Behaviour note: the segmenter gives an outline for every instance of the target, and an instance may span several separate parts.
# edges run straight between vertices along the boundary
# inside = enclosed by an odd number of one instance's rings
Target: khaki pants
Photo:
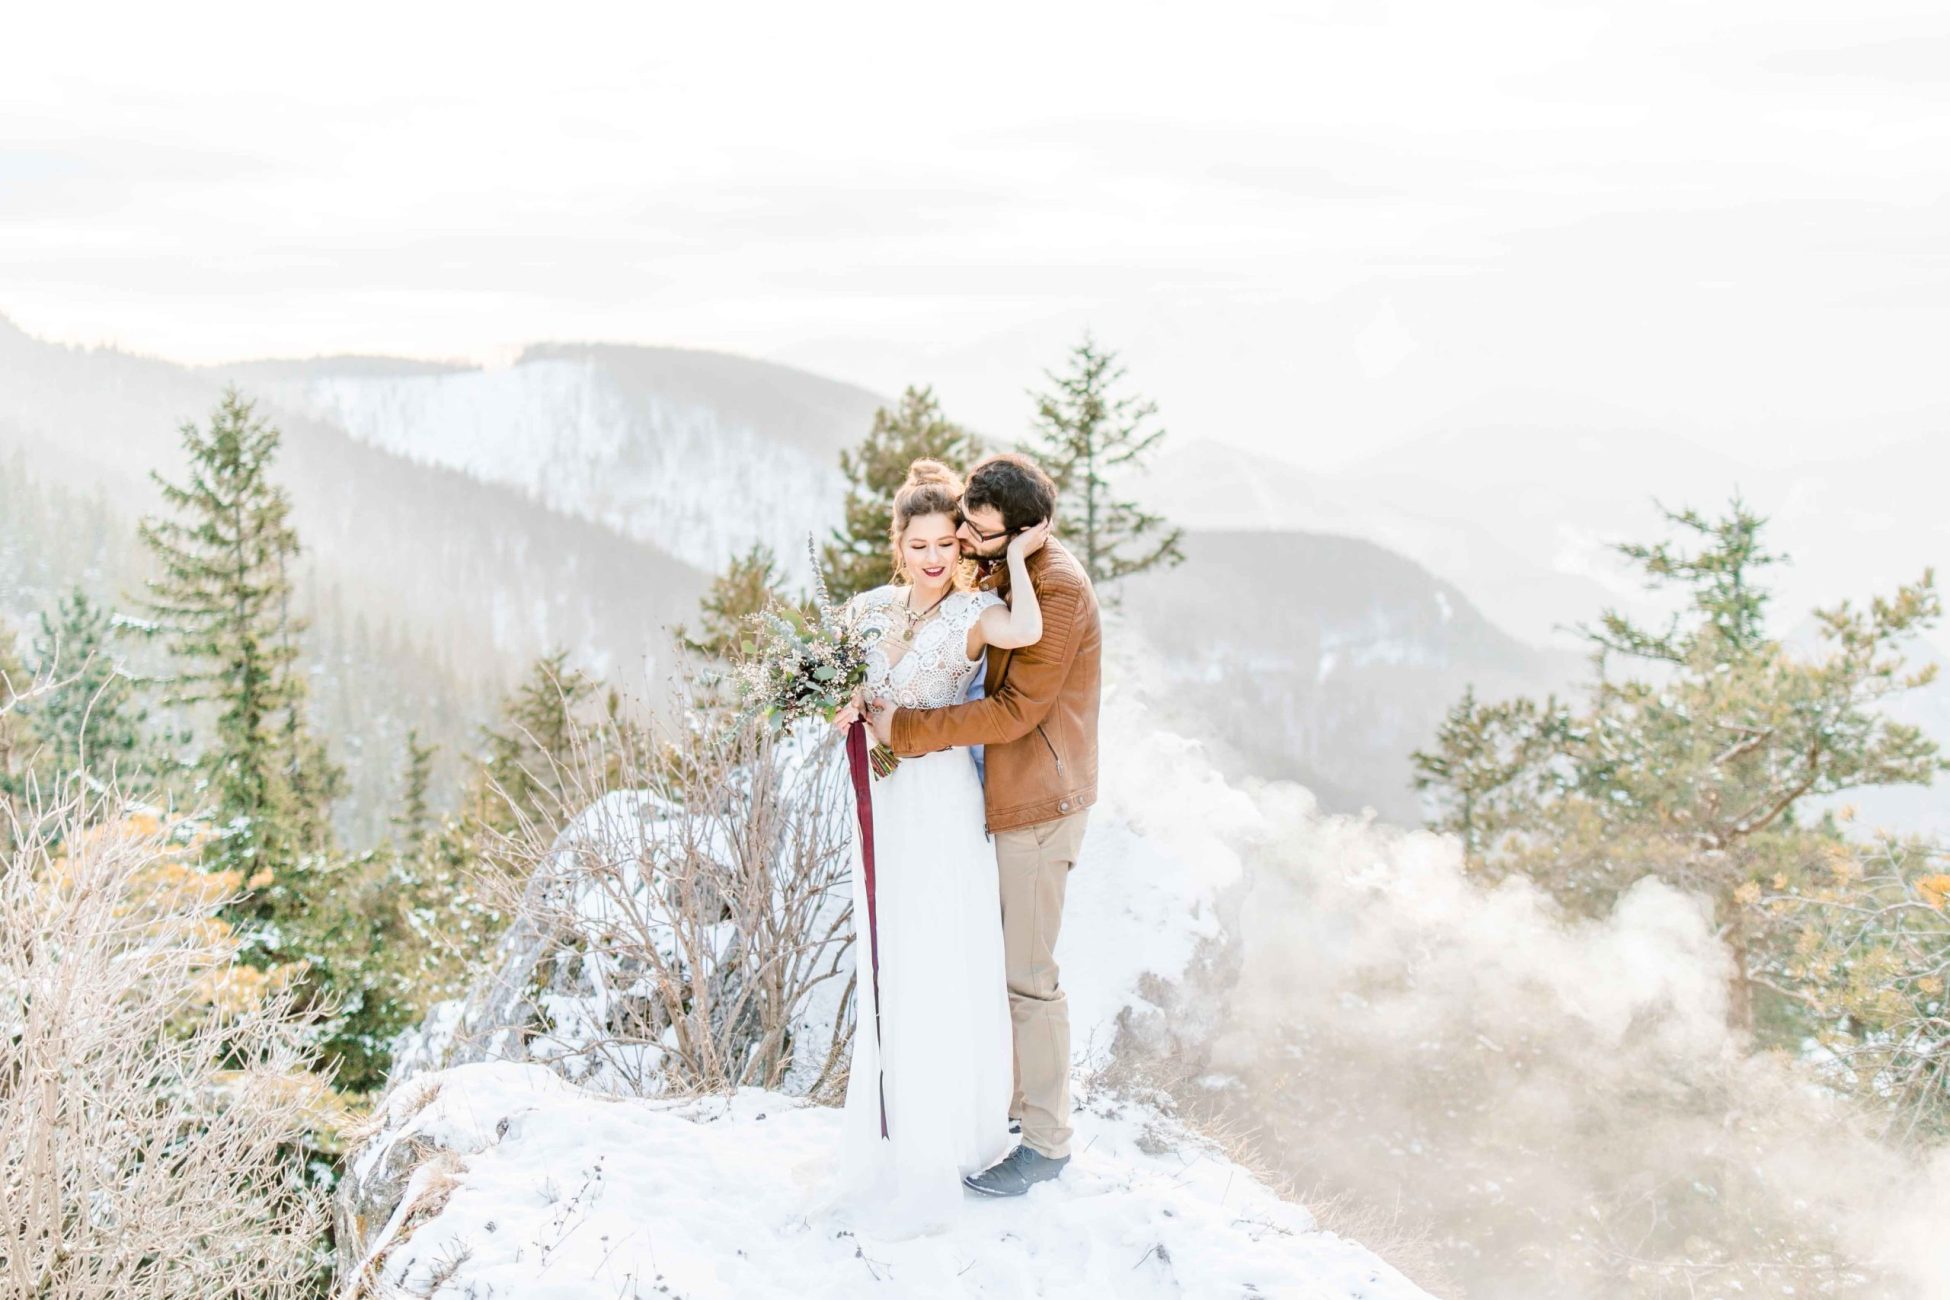
[[[1086,809],[1055,820],[995,834],[1008,990],[1014,1038],[1015,1090],[1011,1111],[1022,1120],[1022,1142],[1040,1153],[1057,1159],[1070,1154],[1070,1039],[1068,1010],[1054,953],[1059,933],[1068,873],[1078,857],[1088,813]]]

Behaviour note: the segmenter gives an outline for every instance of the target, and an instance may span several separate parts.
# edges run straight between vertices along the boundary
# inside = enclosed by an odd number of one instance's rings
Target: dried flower
[[[830,721],[866,681],[868,651],[878,635],[877,629],[860,627],[846,606],[834,604],[818,567],[812,539],[808,538],[809,553],[813,553],[816,599],[809,618],[789,617],[775,607],[753,618],[754,637],[734,676],[747,716],[762,716],[784,727],[817,714]]]

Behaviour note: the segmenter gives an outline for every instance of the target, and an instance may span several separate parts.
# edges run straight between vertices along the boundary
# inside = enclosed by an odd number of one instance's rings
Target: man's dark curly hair
[[[1017,453],[996,453],[982,459],[969,470],[962,499],[964,509],[971,511],[992,506],[1000,513],[1005,527],[1014,532],[1054,517],[1057,490],[1049,476],[1031,460]]]

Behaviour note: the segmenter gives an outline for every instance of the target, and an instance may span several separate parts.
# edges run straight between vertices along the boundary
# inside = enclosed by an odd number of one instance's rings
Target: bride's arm
[[[974,744],[1004,744],[1024,737],[1051,712],[1075,661],[1087,642],[1094,657],[1100,635],[1096,606],[1079,568],[1068,564],[1047,567],[1040,602],[1046,619],[1043,639],[1014,653],[996,692],[982,699],[936,709],[882,711],[874,721],[874,731],[900,755],[907,756]]]
[[[989,606],[969,629],[966,649],[967,657],[973,659],[987,647],[1011,649],[1033,645],[1043,637],[1043,623],[1039,600],[1027,570],[1027,558],[1042,546],[1050,532],[1050,522],[1045,520],[1017,535],[1009,544],[1007,555],[1010,572],[1010,603]]]

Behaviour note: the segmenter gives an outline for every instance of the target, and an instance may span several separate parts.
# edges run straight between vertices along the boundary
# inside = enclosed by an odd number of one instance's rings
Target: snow
[[[711,573],[756,541],[770,545],[791,577],[803,577],[806,537],[824,532],[838,512],[845,485],[835,465],[741,423],[726,421],[708,406],[622,392],[594,359],[537,358],[502,369],[421,374],[325,373],[302,378],[257,380],[272,402],[339,427],[358,439],[416,462],[445,466],[485,481],[521,488],[554,509],[610,526]]]
[[[886,1240],[820,1206],[838,1144],[840,1111],[782,1093],[748,1089],[730,1098],[686,1099],[621,1096],[598,1080],[579,1086],[537,1061],[473,1063],[414,1077],[389,1094],[376,1136],[351,1162],[362,1177],[407,1141],[458,1157],[419,1158],[403,1206],[366,1246],[382,1295],[532,1298],[608,1296],[1275,1296],[1401,1300],[1425,1294],[1366,1248],[1318,1229],[1305,1207],[1282,1198],[1175,1121],[1153,1100],[1092,1085],[1094,1071],[1109,1063],[1129,1018],[1164,1015],[1144,995],[1155,981],[1178,985],[1205,944],[1223,937],[1218,900],[1243,880],[1243,854],[1266,832],[1266,814],[1254,796],[1225,782],[1199,744],[1161,729],[1143,701],[1145,672],[1130,649],[1108,671],[1101,723],[1102,793],[1070,883],[1058,951],[1073,1024],[1076,1154],[1062,1177],[1017,1202],[968,1198],[954,1227],[928,1236]],[[453,1180],[437,1210],[412,1210],[414,1195]],[[1207,1088],[1232,1087],[1230,1077],[1209,1075]]]
[[[392,1223],[375,1245],[382,1294],[426,1294],[442,1273],[441,1296],[546,1300],[671,1295],[691,1297],[987,1296],[1122,1297],[1213,1295],[1409,1300],[1425,1294],[1360,1246],[1317,1229],[1309,1215],[1147,1110],[1108,1097],[1083,1099],[1074,1160],[1062,1178],[1017,1201],[970,1200],[952,1231],[892,1242],[860,1235],[809,1208],[838,1140],[839,1111],[752,1088],[730,1098],[652,1102],[581,1093],[542,1066],[475,1064],[424,1077],[400,1107],[433,1095],[386,1143],[435,1134],[465,1165],[443,1206],[402,1241]]]
[[[738,935],[731,921],[689,929],[682,943],[663,891],[643,870],[644,864],[691,852],[727,865],[740,857],[731,822],[720,816],[689,817],[681,806],[642,789],[605,793],[572,819],[527,885],[520,915],[497,943],[495,954],[464,997],[439,1003],[394,1042],[393,1086],[425,1072],[474,1060],[531,1060],[549,1065],[578,1085],[623,1095],[661,1093],[664,1053],[677,1045],[669,1030],[662,1045],[619,1038],[613,1031],[621,999],[652,998],[645,958],[672,969],[707,951],[717,979]],[[845,1017],[853,951],[841,923],[848,901],[843,862],[828,862],[825,890],[816,879],[795,886],[820,893],[808,922],[821,939],[798,954],[809,968],[837,967],[837,974],[806,989],[791,1013],[793,1040],[800,1045],[784,1078],[785,1092],[802,1095],[818,1082],[833,1036]],[[823,723],[810,721],[775,750],[782,787],[818,799],[844,790],[840,755]],[[788,829],[786,835],[814,835],[824,844],[843,846],[850,805],[834,799]],[[603,937],[620,932],[632,937],[620,945]],[[787,908],[787,898],[775,889],[772,905]],[[570,962],[547,959],[566,950],[576,954]],[[782,849],[775,861],[794,858]]]

